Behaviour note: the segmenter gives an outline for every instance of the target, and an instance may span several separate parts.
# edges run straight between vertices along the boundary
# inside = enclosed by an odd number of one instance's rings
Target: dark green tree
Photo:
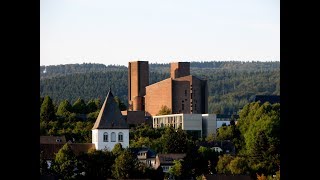
[[[174,129],[171,125],[170,127],[166,127],[164,136],[162,137],[164,140],[164,152],[169,153],[186,153],[188,148],[188,143],[189,141],[187,137],[187,133],[181,129],[181,127],[177,128],[179,129]]]
[[[55,157],[54,162],[52,166],[53,170],[64,179],[75,179],[75,177],[77,173],[76,169],[77,165],[77,161],[76,157],[68,143],[66,143],[58,152]]]
[[[229,167],[230,170],[233,175],[242,175],[247,173],[248,171],[248,163],[246,159],[247,158],[241,157],[235,157],[230,163],[228,167]]]
[[[224,154],[223,156],[219,156],[219,159],[217,164],[216,169],[219,174],[231,174],[231,171],[229,167],[230,162],[234,159],[234,157],[228,154]]]
[[[78,97],[77,102],[76,100],[72,107],[73,111],[74,112],[80,114],[86,114],[87,112],[86,104],[83,99],[79,98]]]
[[[112,166],[114,162],[115,158],[111,152],[109,151],[104,151],[92,149],[87,153],[80,155],[78,159],[81,163],[81,167],[79,169],[80,172],[85,172],[85,179],[104,179],[111,178],[112,174]]]
[[[86,106],[87,108],[87,113],[91,113],[97,111],[98,109],[97,105],[95,100],[92,100],[88,101],[88,102]]]
[[[46,161],[43,156],[43,151],[41,151],[40,154],[40,175],[48,175],[49,173],[48,165]]]
[[[116,157],[118,157],[124,150],[121,144],[122,143],[119,143],[115,144],[113,149],[112,150],[112,154]]]
[[[180,161],[179,160],[175,160],[173,161],[174,165],[170,168],[169,173],[171,174],[178,179],[180,179],[180,177],[182,174],[182,165]]]
[[[65,101],[62,101],[59,105],[56,115],[59,116],[63,117],[67,117],[71,114],[72,108],[72,107],[68,100],[63,100]]]
[[[170,108],[166,106],[161,106],[161,108],[158,113],[157,115],[165,115],[172,114],[172,112]]]
[[[56,119],[54,107],[52,100],[49,96],[45,96],[45,97],[41,106],[40,115],[40,120],[46,121],[49,122],[47,121],[52,121]]]
[[[139,163],[139,162],[136,156],[128,150],[126,148],[115,160],[115,162],[113,166],[112,173],[113,177],[114,177],[117,179],[124,179],[133,178],[137,176],[138,175]]]
[[[126,105],[122,102],[118,96],[115,96],[114,98],[116,102],[117,103],[120,110],[123,111],[127,109]]]

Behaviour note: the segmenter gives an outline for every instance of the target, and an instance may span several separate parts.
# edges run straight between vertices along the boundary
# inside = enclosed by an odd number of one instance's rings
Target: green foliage
[[[112,150],[112,154],[117,157],[121,154],[124,150],[121,144],[122,143],[119,143],[115,144],[114,148]]]
[[[172,114],[172,113],[171,109],[166,106],[161,106],[161,108],[158,113],[157,115],[167,115]]]
[[[253,100],[254,95],[259,94],[263,95],[265,94],[280,95],[280,62],[252,62],[212,61],[210,62],[191,62],[191,74],[207,80],[208,84],[208,113],[218,112],[226,114],[231,113],[235,113],[246,104]],[[127,68],[124,66],[106,66],[102,64],[68,64],[70,65],[48,66],[40,66],[40,96],[48,95],[57,103],[66,99],[70,102],[76,101],[78,97],[88,100],[88,99],[103,98],[106,96],[106,90],[110,87],[127,106]],[[157,82],[170,77],[170,64],[149,64],[150,76],[150,84]],[[42,72],[46,67],[47,73]]]
[[[247,164],[248,164],[245,158],[243,157],[236,157],[232,160],[231,160],[230,164],[228,166],[230,170],[233,175],[239,175],[246,174],[247,170],[248,172],[248,168]]]
[[[58,174],[64,178],[62,179],[74,179],[75,174],[77,173],[75,170],[75,169],[77,165],[77,161],[76,157],[68,143],[66,143],[58,152],[55,157],[54,162],[54,163],[52,166],[53,170]]]
[[[115,96],[114,98],[116,102],[117,103],[120,110],[123,111],[127,109],[126,105],[120,100],[118,96]]]
[[[91,113],[97,111],[98,109],[98,107],[96,101],[91,99],[92,100],[89,100],[86,106],[87,108],[87,113]]]
[[[49,172],[48,165],[46,161],[43,157],[43,151],[41,151],[40,154],[40,175],[45,175],[49,174]]]
[[[117,179],[126,179],[135,177],[137,174],[139,166],[139,162],[136,156],[128,150],[125,150],[115,159],[115,163],[113,164],[112,175]]]
[[[49,96],[45,96],[45,97],[41,106],[40,115],[40,120],[41,120],[49,122],[47,121],[55,120],[56,119],[54,107],[52,100]]]
[[[81,114],[85,114],[87,113],[87,109],[86,104],[83,99],[79,98],[78,98],[76,102],[72,105],[72,108],[73,112]]]
[[[234,159],[234,157],[228,154],[224,154],[223,156],[219,156],[219,159],[217,164],[216,169],[219,174],[231,174],[231,171],[229,166],[230,162]]]
[[[257,102],[246,105],[240,113],[240,117],[238,123],[239,128],[244,137],[243,148],[242,153],[248,157],[249,166],[253,173],[274,174],[278,169],[280,162],[280,104],[271,104],[267,102],[263,104]]]
[[[100,111],[96,111],[94,112],[88,113],[86,117],[87,117],[87,121],[93,122],[93,124],[96,120],[98,116]]]
[[[65,101],[62,101],[59,105],[56,115],[64,117],[68,117],[71,113],[72,111],[72,107],[68,100],[63,100]]]
[[[180,161],[179,160],[175,160],[173,161],[174,165],[170,168],[169,173],[175,176],[176,177],[180,177],[182,174],[182,165]]]
[[[109,151],[103,151],[92,149],[94,150],[91,150],[87,153],[80,155],[78,158],[81,163],[81,167],[80,165],[79,170],[81,172],[85,172],[85,179],[106,179],[111,177],[112,169],[112,165],[114,162],[115,158],[111,152]]]
[[[166,127],[165,132],[163,138],[162,136],[164,143],[164,153],[186,153],[188,148],[188,142],[187,133],[180,128],[182,127],[179,127],[176,131],[171,125],[170,127]]]

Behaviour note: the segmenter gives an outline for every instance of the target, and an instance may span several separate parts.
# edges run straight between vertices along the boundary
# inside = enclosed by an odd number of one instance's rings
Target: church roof
[[[117,104],[114,99],[114,97],[110,89],[101,109],[94,125],[92,129],[128,129],[129,127],[121,113],[121,112]]]

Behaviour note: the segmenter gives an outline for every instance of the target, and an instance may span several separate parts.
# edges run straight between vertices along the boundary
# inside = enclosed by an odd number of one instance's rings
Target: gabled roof
[[[119,108],[117,104],[114,99],[114,97],[110,89],[105,100],[101,109],[94,125],[92,129],[129,129],[128,125],[125,121],[124,117],[123,117]]]
[[[61,144],[40,144],[40,151],[44,152],[43,153],[43,158],[48,160],[52,160],[55,159],[55,154],[63,147],[65,143]],[[82,153],[86,153],[91,149],[95,149],[95,145],[92,143],[70,143],[70,146],[72,150],[75,154],[76,156],[81,154]]]
[[[186,154],[184,153],[173,153],[169,154],[158,154],[158,157],[161,165],[165,165],[164,164],[168,165],[173,164],[173,161],[176,160],[180,160],[186,157]]]
[[[131,153],[132,152],[136,155],[138,155],[140,153],[147,153],[147,158],[155,158],[157,154],[154,150],[148,148],[142,147],[140,148],[130,148]]]
[[[40,136],[40,144],[64,144],[66,143],[66,139],[65,136]]]

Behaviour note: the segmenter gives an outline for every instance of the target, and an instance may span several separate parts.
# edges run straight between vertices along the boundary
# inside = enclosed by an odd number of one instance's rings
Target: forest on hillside
[[[190,62],[190,68],[191,74],[207,80],[208,84],[208,109],[209,113],[221,113],[230,114],[235,113],[246,104],[254,99],[255,95],[280,95],[280,62],[250,62],[228,61],[213,61],[209,62]],[[83,63],[85,64],[71,64],[51,66],[40,66],[40,96],[43,97],[47,95],[51,97],[54,103],[58,104],[65,99],[73,103],[80,97],[86,101],[92,99],[104,99],[109,88],[112,88],[114,95],[119,97],[121,101],[127,105],[128,77],[127,71],[127,67],[123,66]],[[149,83],[151,84],[170,77],[170,64],[151,64],[149,66]]]

